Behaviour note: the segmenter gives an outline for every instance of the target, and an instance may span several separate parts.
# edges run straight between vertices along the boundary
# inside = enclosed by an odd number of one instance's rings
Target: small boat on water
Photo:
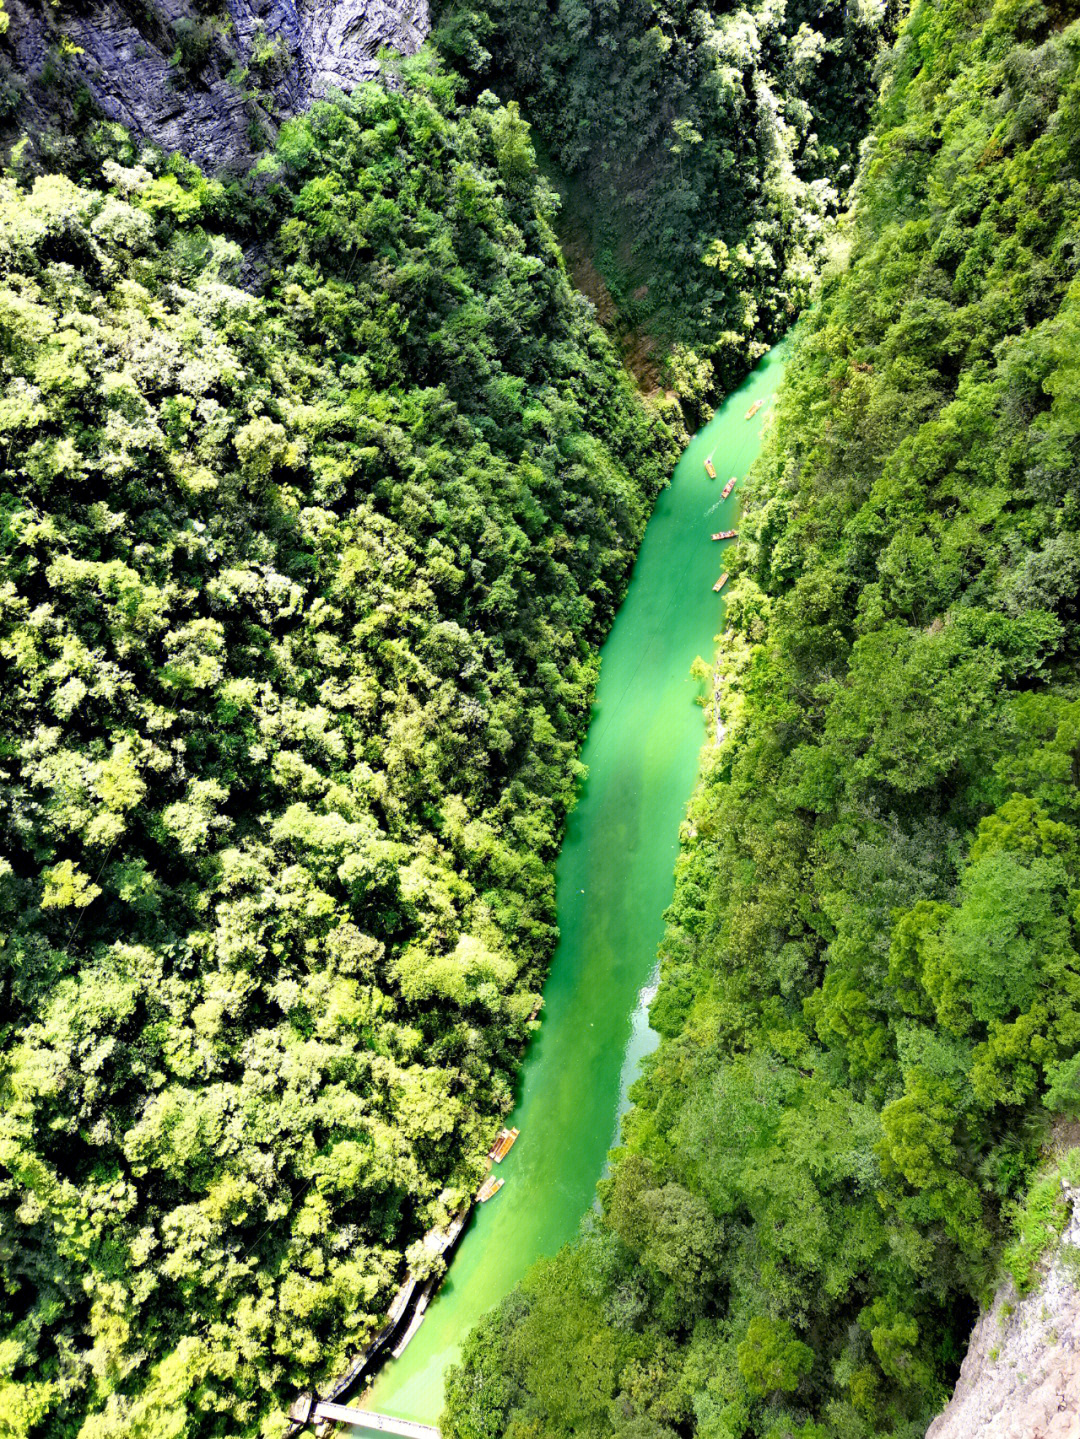
[[[494,1162],[501,1163],[519,1136],[519,1128],[508,1129],[504,1128],[499,1131],[489,1156]]]
[[[711,455],[704,460],[704,467],[707,474],[710,478],[715,479],[717,474],[715,467],[713,464]]]
[[[728,572],[723,572],[713,587],[714,592],[719,592],[727,582],[729,578]]]
[[[722,541],[737,538],[738,530],[730,529],[712,534],[711,539],[714,541]]]
[[[478,1203],[485,1203],[494,1196],[505,1183],[504,1178],[491,1176],[485,1180],[477,1192],[476,1199]]]
[[[737,476],[732,476],[722,490],[721,499],[726,499],[731,492],[737,482]]]
[[[756,400],[746,412],[745,419],[750,420],[758,411],[762,406],[764,402],[763,400]]]

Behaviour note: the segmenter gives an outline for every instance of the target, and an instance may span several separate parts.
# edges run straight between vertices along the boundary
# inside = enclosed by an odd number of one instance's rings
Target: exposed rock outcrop
[[[1080,1273],[1075,1262],[1080,1256],[1080,1190],[1065,1190],[1072,1214],[1039,1285],[1021,1299],[1010,1281],[1001,1287],[991,1308],[977,1322],[952,1400],[930,1427],[925,1439],[1080,1439]]]
[[[280,121],[336,88],[347,90],[378,73],[377,51],[386,46],[411,55],[421,46],[430,28],[428,0],[222,0],[220,10],[188,0],[108,0],[60,9],[23,0],[8,0],[11,23],[7,41],[18,75],[29,83],[25,111],[50,109],[49,87],[62,78],[70,87],[83,85],[101,114],[169,151],[180,150],[212,173],[231,164],[244,164],[265,142]]]

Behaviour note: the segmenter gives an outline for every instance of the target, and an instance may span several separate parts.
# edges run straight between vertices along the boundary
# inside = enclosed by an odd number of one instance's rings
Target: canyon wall
[[[81,88],[103,115],[169,151],[180,150],[209,172],[246,163],[281,122],[335,88],[347,90],[378,73],[378,51],[386,46],[408,55],[420,48],[431,26],[427,0],[223,0],[219,10],[184,0],[153,0],[141,5],[123,0],[60,8],[12,0],[6,46],[25,92],[20,107],[20,125],[32,129],[35,110],[41,120],[55,108],[57,91],[77,97]]]
[[[1065,1188],[1072,1213],[1057,1246],[1045,1262],[1039,1282],[1022,1298],[1010,1280],[1001,1286],[990,1309],[982,1315],[975,1326],[954,1395],[944,1412],[931,1424],[925,1439],[1080,1439],[1080,1204],[1080,1189]]]

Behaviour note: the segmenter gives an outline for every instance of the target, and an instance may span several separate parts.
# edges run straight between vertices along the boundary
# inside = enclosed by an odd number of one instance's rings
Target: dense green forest
[[[622,325],[659,339],[660,372],[694,416],[708,399],[730,387],[785,329],[806,300],[834,217],[853,180],[875,90],[875,64],[900,12],[897,0],[756,0],[740,5],[632,0],[624,4],[537,0],[443,0],[436,35],[442,49],[475,80],[519,100],[568,188],[570,229],[584,232],[589,250],[614,296]]]
[[[404,68],[396,92],[372,85],[289,124],[255,176],[229,189],[102,126],[95,134],[97,183],[22,174],[17,154],[0,187],[0,422],[4,451],[0,576],[0,1434],[93,1439],[280,1432],[280,1405],[341,1366],[374,1331],[407,1266],[432,1268],[415,1241],[471,1192],[510,1088],[555,935],[550,861],[572,795],[601,638],[675,448],[664,424],[642,406],[606,338],[568,284],[523,120],[491,97],[464,113],[451,83],[424,58]],[[240,287],[240,236],[273,278],[259,297]]]
[[[663,1038],[638,1085],[615,1165],[580,1241],[544,1263],[476,1330],[448,1384],[447,1439],[613,1434],[635,1439],[863,1439],[920,1436],[951,1387],[975,1309],[1005,1262],[1030,1275],[1030,1241],[1004,1248],[1054,1115],[1080,1112],[1080,163],[1080,22],[1038,0],[919,0],[891,53],[847,255],[800,326],[771,436],[748,489],[718,665],[722,740],[708,749],[678,869],[652,1022]]]

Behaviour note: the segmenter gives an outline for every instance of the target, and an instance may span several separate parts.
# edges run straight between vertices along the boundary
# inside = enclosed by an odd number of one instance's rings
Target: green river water
[[[476,1208],[439,1293],[403,1356],[380,1370],[362,1406],[394,1416],[436,1425],[443,1405],[443,1379],[469,1329],[517,1283],[533,1263],[573,1238],[594,1197],[640,1062],[656,1041],[647,1021],[665,909],[672,895],[680,825],[695,780],[704,733],[699,684],[688,673],[696,655],[709,657],[722,620],[722,597],[712,592],[727,545],[709,541],[712,531],[734,527],[739,491],[720,504],[722,486],[733,473],[741,480],[759,450],[767,402],[750,422],[744,413],[756,399],[767,401],[781,378],[784,345],[777,346],[691,441],[649,521],[628,591],[602,651],[600,680],[582,758],[589,772],[571,817],[557,864],[557,904],[560,938],[544,993],[541,1027],[530,1043],[519,1080],[516,1108],[506,1124],[520,1127],[521,1137],[497,1171],[507,1182],[494,1199]],[[705,457],[712,456],[718,479],[706,477]]]

